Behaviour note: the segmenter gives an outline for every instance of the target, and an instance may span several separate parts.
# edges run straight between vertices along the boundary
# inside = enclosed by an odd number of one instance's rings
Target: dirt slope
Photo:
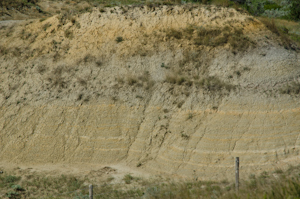
[[[59,15],[43,20],[26,21],[10,25],[1,23],[0,56],[0,152],[1,164],[10,163],[33,165],[44,164],[92,164],[107,165],[120,163],[142,171],[168,176],[204,179],[213,179],[232,178],[234,156],[240,156],[242,176],[262,171],[299,163],[300,100],[294,89],[300,82],[299,52],[285,46],[278,36],[272,33],[256,19],[230,8],[204,7],[186,5],[153,7],[142,6],[95,9],[91,12],[76,16]]]

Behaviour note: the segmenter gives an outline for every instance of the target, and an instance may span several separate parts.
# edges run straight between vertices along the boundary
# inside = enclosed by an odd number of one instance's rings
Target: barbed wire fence
[[[43,199],[66,198],[79,199],[92,199],[99,198],[122,199],[134,199],[138,198],[145,199],[152,195],[154,193],[158,192],[159,186],[166,185],[165,181],[160,183],[147,185],[149,186],[136,187],[127,190],[122,189],[118,190],[117,189],[113,190],[109,189],[107,190],[103,190],[110,184],[94,185],[91,184],[87,187],[73,191],[57,194],[47,196],[40,198]],[[243,170],[239,166],[244,166],[248,163],[243,163],[242,159],[238,157],[233,157],[234,161],[232,164],[232,174],[235,174],[235,188],[237,193],[239,190],[240,179],[239,178],[239,172]],[[114,184],[112,185],[121,186],[125,184],[120,183],[118,184]],[[294,158],[300,161],[300,156],[296,156]],[[275,155],[264,155],[264,157],[270,157]],[[93,189],[97,187],[99,189]],[[167,194],[169,193],[164,193]]]

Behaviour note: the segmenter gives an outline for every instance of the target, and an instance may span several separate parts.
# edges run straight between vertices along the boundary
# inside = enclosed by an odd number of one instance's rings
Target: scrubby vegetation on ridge
[[[213,47],[221,46],[225,45],[229,43],[231,47],[233,52],[241,52],[247,50],[251,46],[255,46],[256,43],[246,36],[244,36],[242,29],[232,28],[229,25],[221,29],[219,28],[210,28],[200,27],[189,25],[183,30],[179,30],[171,29],[166,30],[166,36],[169,40],[171,38],[180,39],[184,38],[189,40],[193,40],[194,44],[198,46],[201,45]]]
[[[40,0],[1,0],[0,3],[0,7],[10,8],[14,7],[15,8],[29,7],[34,5]]]

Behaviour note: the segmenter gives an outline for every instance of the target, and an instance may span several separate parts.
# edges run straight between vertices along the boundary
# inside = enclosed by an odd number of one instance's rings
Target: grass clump
[[[64,36],[69,39],[72,39],[73,37],[73,32],[70,30],[68,29],[64,31]]]
[[[182,131],[181,136],[182,138],[187,140],[191,137],[190,136],[183,132]]]
[[[42,28],[43,28],[44,32],[45,31],[50,27],[51,27],[51,24],[49,23],[45,23],[47,24],[44,24]]]
[[[186,77],[173,73],[174,74],[168,74],[166,77],[165,81],[171,84],[183,85],[184,83],[188,82]]]
[[[260,20],[266,27],[268,29],[279,37],[281,41],[283,46],[287,49],[297,50],[298,48],[297,44],[292,41],[292,39],[296,41],[299,40],[300,42],[300,35],[295,34],[291,34],[291,36],[289,36],[289,28],[288,30],[285,26],[281,27],[277,27],[279,26],[276,24],[274,19],[265,18],[261,18]]]
[[[95,198],[155,198],[159,199],[170,198],[191,199],[198,198],[209,199],[214,198],[218,199],[255,198],[266,198],[270,199],[285,198],[300,198],[300,166],[292,166],[286,171],[277,168],[273,173],[262,172],[257,178],[253,173],[248,179],[241,179],[239,193],[235,193],[234,182],[224,180],[219,182],[207,181],[168,182],[163,182],[157,183],[157,181],[152,182],[142,180],[129,174],[125,175],[122,180],[125,183],[117,184],[108,184],[114,177],[109,177],[98,186],[94,186],[94,192]],[[1,174],[0,179],[0,190],[7,198],[30,198],[34,199],[41,198],[62,198],[67,199],[82,198],[86,198],[88,195],[87,179],[81,180],[72,176],[67,176],[63,175],[54,177],[32,174],[22,178],[18,176]],[[187,140],[191,138],[186,133],[182,132],[179,136],[183,139]],[[139,188],[133,187],[136,183],[134,182],[138,182]],[[139,162],[136,167],[143,165]]]
[[[174,29],[169,29],[166,33],[167,38],[168,38],[171,39],[169,38],[181,39],[183,36],[182,32]]]
[[[236,87],[232,85],[224,82],[219,79],[219,78],[213,76],[211,77],[210,77],[203,79],[198,82],[198,85],[206,90],[214,92],[219,91],[221,91],[223,89],[230,91],[234,89]]]
[[[134,177],[129,174],[128,174],[124,176],[123,179],[126,184],[131,184],[131,181],[134,180]]]
[[[91,62],[95,60],[95,57],[90,54],[86,54],[82,60],[78,62],[81,63],[82,62],[86,64],[87,63]],[[100,63],[99,63],[100,65],[102,64]],[[97,62],[96,64],[98,65]]]
[[[296,82],[291,82],[293,83],[287,84],[282,88],[280,89],[280,93],[283,94],[296,95],[300,94],[300,83]]]
[[[137,78],[133,76],[129,76],[127,79],[128,86],[129,85],[131,86],[137,83],[138,81],[138,79]]]
[[[0,177],[0,181],[3,183],[7,184],[14,183],[20,181],[21,177],[19,177],[12,175],[5,175],[4,177]]]
[[[36,6],[36,3],[37,4],[39,0],[1,0],[0,3],[0,7],[3,9],[7,9],[11,10],[12,8],[14,9],[21,10],[27,7],[28,8],[35,6]],[[37,5],[38,9],[37,7],[37,9],[39,12],[41,11]],[[1,15],[3,15],[3,12],[0,12]]]
[[[212,0],[211,3],[217,6],[228,7],[234,4],[233,3],[233,2],[229,0]]]
[[[116,42],[119,43],[123,41],[124,41],[123,37],[119,36],[116,38]]]
[[[222,29],[216,29],[212,28],[212,29],[201,27],[197,27],[190,25],[189,25],[183,30],[183,34],[188,40],[193,40],[195,45],[200,46],[206,46],[215,47],[222,46],[228,43],[229,43],[233,51],[237,52],[239,51],[243,51],[247,50],[250,46],[254,46],[256,44],[251,39],[243,35],[243,31],[240,29],[232,28],[228,26]]]
[[[155,83],[154,82],[151,77],[149,71],[145,71],[140,75],[129,75],[126,80],[127,84],[130,86],[134,86],[142,87],[147,90],[153,87]],[[118,77],[117,80],[119,83],[123,83],[124,82],[122,78]]]

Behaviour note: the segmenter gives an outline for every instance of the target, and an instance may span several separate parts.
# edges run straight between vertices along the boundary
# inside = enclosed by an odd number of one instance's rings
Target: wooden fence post
[[[89,199],[93,199],[93,185],[89,185]]]
[[[238,194],[239,188],[239,157],[236,157],[235,164],[235,183],[236,191]]]

